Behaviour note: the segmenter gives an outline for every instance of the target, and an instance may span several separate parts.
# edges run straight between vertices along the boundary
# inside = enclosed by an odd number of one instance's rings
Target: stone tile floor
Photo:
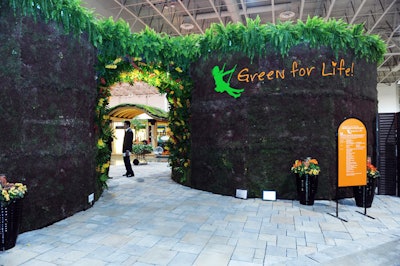
[[[400,265],[400,198],[378,195],[374,200],[372,208],[367,209],[367,214],[376,219],[372,219],[357,212],[365,210],[356,206],[353,199],[341,200],[339,206],[339,217],[348,220],[345,222],[330,215],[336,213],[336,203],[331,201],[316,201],[313,206],[305,206],[290,200],[264,201],[260,199],[251,199],[243,200],[232,197],[218,195],[185,187],[175,183],[170,178],[170,169],[166,162],[150,162],[146,165],[134,166],[135,177],[129,178],[123,177],[124,166],[116,160],[110,170],[109,188],[91,208],[44,228],[19,234],[16,247],[0,253],[0,264],[9,266],[18,265],[149,265],[227,265],[232,266],[265,265]]]

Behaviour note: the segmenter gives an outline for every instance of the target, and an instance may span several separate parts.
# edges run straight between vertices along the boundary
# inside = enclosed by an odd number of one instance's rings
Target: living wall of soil
[[[340,123],[347,118],[354,117],[360,119],[365,124],[368,134],[368,153],[373,156],[375,119],[377,110],[376,65],[356,58],[351,52],[336,55],[327,47],[311,48],[303,44],[292,48],[287,56],[283,57],[272,52],[262,57],[257,57],[252,60],[241,54],[214,54],[206,59],[202,59],[192,65],[191,74],[194,84],[191,109],[192,150],[190,187],[225,195],[235,195],[236,189],[247,189],[250,197],[261,197],[263,190],[276,190],[278,198],[294,199],[297,197],[295,187],[295,178],[290,169],[295,160],[310,157],[316,158],[319,162],[321,169],[317,199],[335,199],[337,176],[337,139],[336,134]],[[236,64],[236,68],[229,81],[229,74],[223,78],[232,88],[245,89],[236,100],[225,92],[219,93],[214,90],[216,86],[211,71],[215,65],[226,70],[232,69]],[[339,189],[339,197],[349,194],[349,189]]]
[[[96,182],[95,160],[96,150],[94,119],[94,110],[97,96],[94,67],[96,62],[96,54],[94,49],[83,37],[79,40],[70,35],[65,35],[53,25],[23,17],[14,18],[12,10],[2,7],[0,11],[0,52],[2,59],[0,66],[0,119],[1,125],[0,152],[0,173],[4,173],[11,182],[21,182],[27,185],[28,193],[23,201],[23,212],[22,231],[36,229],[62,219],[89,207],[88,195],[95,192]]]

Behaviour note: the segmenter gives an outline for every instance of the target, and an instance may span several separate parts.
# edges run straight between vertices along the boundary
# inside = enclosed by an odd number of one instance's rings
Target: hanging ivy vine
[[[190,177],[190,117],[191,83],[188,72],[191,63],[216,51],[222,54],[233,52],[242,52],[250,58],[268,53],[266,44],[273,48],[273,52],[286,56],[292,47],[301,43],[305,43],[312,47],[326,46],[331,48],[337,55],[339,51],[352,51],[359,58],[372,62],[381,62],[386,51],[385,42],[377,35],[365,34],[363,24],[350,25],[341,20],[330,19],[326,21],[318,17],[308,18],[306,22],[299,21],[295,23],[288,22],[273,24],[262,24],[260,19],[247,20],[245,25],[241,23],[223,25],[214,23],[203,35],[192,34],[184,36],[172,37],[162,33],[157,33],[148,28],[138,33],[131,33],[128,24],[121,20],[115,22],[111,19],[96,20],[92,12],[81,6],[81,0],[0,0],[0,8],[7,5],[13,9],[15,14],[56,22],[67,34],[71,33],[80,38],[85,35],[98,50],[98,63],[96,67],[98,79],[98,94],[96,110],[96,122],[99,139],[98,143],[97,170],[99,174],[99,183],[103,188],[106,184],[110,153],[105,143],[112,133],[109,129],[107,113],[108,99],[110,95],[109,87],[116,82],[124,81],[133,82],[141,80],[159,88],[160,92],[166,92],[170,107],[169,118],[171,130],[173,134],[170,150],[170,160],[176,180],[187,182]]]

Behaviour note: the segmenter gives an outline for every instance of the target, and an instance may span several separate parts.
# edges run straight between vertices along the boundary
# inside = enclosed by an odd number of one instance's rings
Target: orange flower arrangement
[[[315,176],[319,175],[320,171],[320,168],[316,159],[308,157],[306,160],[295,160],[294,164],[292,165],[291,170],[293,173],[298,174],[301,176],[306,175],[311,175]]]
[[[7,205],[14,200],[17,199],[23,198],[25,194],[27,191],[27,187],[21,183],[9,183],[4,175],[0,175],[0,204],[1,206],[5,206]]]
[[[370,162],[368,160],[367,165],[367,176],[371,178],[379,178],[380,176],[380,174],[376,167]]]

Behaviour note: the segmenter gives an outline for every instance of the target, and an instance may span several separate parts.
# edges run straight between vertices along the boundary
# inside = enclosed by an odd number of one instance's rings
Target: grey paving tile
[[[147,247],[153,247],[158,242],[161,240],[161,236],[149,235],[148,235],[144,237],[139,241],[138,240],[137,245]]]
[[[168,265],[178,253],[177,251],[170,250],[165,248],[153,247],[143,254],[141,256],[138,260],[139,262],[146,263],[154,265]]]
[[[19,265],[39,266],[55,266],[59,265],[55,262],[56,263],[51,263],[49,262],[36,260],[36,261],[31,262],[27,262]]]
[[[285,263],[288,259],[288,258],[280,256],[269,255],[267,254],[264,260],[264,266],[277,265],[285,265]]]
[[[228,236],[224,236],[214,235],[209,239],[209,243],[217,244],[221,244],[226,245],[228,243],[229,239],[229,237]]]
[[[174,245],[171,249],[174,250],[181,252],[196,254],[198,254],[203,250],[204,246],[197,245],[185,243],[179,242],[178,243]]]
[[[35,257],[35,259],[37,259],[43,261],[49,262],[53,262],[57,260],[62,259],[64,258],[65,252],[59,251],[61,250],[56,251],[54,250],[50,250],[50,251],[43,253]]]
[[[216,252],[223,253],[228,254],[226,255],[232,254],[235,249],[235,246],[222,244],[210,244],[212,243],[208,244],[203,248],[202,252]]]
[[[323,235],[322,233],[306,232],[305,233],[307,246],[309,243],[324,244],[325,244],[325,240]]]
[[[286,258],[286,248],[275,246],[267,246],[266,253],[266,255],[270,255],[272,256]]]
[[[229,266],[261,266],[264,264],[261,262],[255,263],[239,261],[233,260],[231,259],[228,265]]]
[[[88,258],[82,258],[77,261],[73,263],[73,265],[78,266],[94,265],[99,266],[107,265],[107,262],[101,261],[103,260]]]
[[[168,263],[168,266],[182,266],[193,265],[193,264],[196,259],[198,255],[196,254],[181,252],[177,252],[176,256]]]
[[[352,240],[352,235],[351,237],[350,233],[346,232],[326,231],[323,231],[323,235],[327,244],[329,238],[330,239],[343,239]]]
[[[296,239],[295,237],[285,236],[278,236],[277,241],[277,246],[280,247],[287,248],[296,249]]]
[[[230,258],[231,258],[230,255],[224,254],[225,253],[213,252],[201,252],[193,264],[194,265],[198,266],[209,265],[228,265]]]
[[[32,252],[25,249],[23,249],[14,248],[9,250],[1,252],[0,250],[0,265],[4,266],[13,265],[20,265],[27,262],[41,254],[39,253]]]
[[[298,254],[297,256],[297,249],[293,249],[289,248],[287,249],[286,250],[286,257],[289,258],[297,258]]]
[[[233,252],[232,256],[231,256],[233,260],[235,260],[247,262],[252,262],[254,258],[255,252],[255,248],[245,247],[241,247],[237,246]]]
[[[170,177],[170,170],[166,163],[151,163],[134,168],[136,178],[122,178],[123,164],[111,166],[110,172],[114,178],[109,181],[109,188],[92,208],[44,228],[20,234],[15,248],[0,253],[0,266],[11,265],[147,265],[278,265],[345,265],[345,258],[354,265],[397,265],[393,262],[399,261],[400,221],[400,198],[377,195],[372,208],[368,209],[368,213],[377,219],[371,219],[356,212],[361,210],[355,204],[353,199],[344,199],[340,201],[340,217],[346,218],[349,222],[344,222],[326,213],[334,213],[336,204],[330,201],[316,201],[313,206],[303,206],[297,201],[286,200],[266,201],[259,199],[243,200],[196,190],[176,184]]]

